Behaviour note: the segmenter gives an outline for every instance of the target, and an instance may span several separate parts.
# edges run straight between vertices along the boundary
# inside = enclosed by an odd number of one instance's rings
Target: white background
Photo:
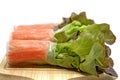
[[[113,59],[115,64],[114,67],[118,74],[120,74],[120,38],[119,34],[120,30],[120,8],[119,10],[120,1],[118,0],[0,0],[0,62],[2,61],[3,57],[6,53],[7,52],[6,47],[7,42],[9,41],[10,33],[13,30],[14,26],[14,25],[27,24],[32,24],[47,23],[51,22],[58,23],[62,20],[62,17],[66,17],[70,16],[71,12],[75,12],[78,13],[84,11],[86,12],[88,18],[91,18],[95,20],[97,24],[98,23],[108,23],[111,25],[111,29],[115,35],[116,35],[117,39],[115,44],[111,46],[112,51],[112,55],[111,56]],[[119,78],[116,80],[120,80]]]

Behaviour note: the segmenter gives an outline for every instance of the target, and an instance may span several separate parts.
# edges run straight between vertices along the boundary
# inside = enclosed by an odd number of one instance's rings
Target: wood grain
[[[107,80],[105,79],[110,80],[115,80],[114,78],[110,76],[105,74],[101,74],[99,77],[87,75],[84,75],[80,73],[73,70],[63,68],[54,66],[47,65],[43,65],[27,64],[23,64],[20,66],[21,65],[17,66],[10,66],[7,62],[6,57],[5,57],[0,65],[0,73],[8,74],[9,75],[13,75],[26,77],[31,78],[35,80]]]
[[[72,70],[66,69],[59,67],[47,65],[39,66],[41,65],[36,65],[32,64],[28,66],[30,67],[25,67],[29,65],[17,66],[10,66],[7,62],[6,58],[5,57],[0,65],[0,70],[2,73],[14,75],[27,77],[31,78],[35,80],[67,80],[71,78],[79,77],[84,76],[78,72]]]

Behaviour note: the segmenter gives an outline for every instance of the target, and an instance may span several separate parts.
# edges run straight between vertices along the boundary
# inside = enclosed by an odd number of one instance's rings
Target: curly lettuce
[[[112,45],[115,41],[115,36],[110,29],[109,24],[104,23],[100,24],[97,24],[95,23],[91,20],[86,18],[83,12],[82,15],[82,16],[77,18],[76,15],[71,18],[74,21],[70,22],[69,22],[62,27],[55,31],[54,37],[55,37],[56,44],[56,48],[54,52],[54,57],[55,61],[54,64],[57,65],[68,68],[75,68],[89,74],[98,76],[99,72],[104,72],[110,75],[115,76],[117,77],[118,75],[117,74],[112,67],[113,67],[112,59],[110,58],[108,54],[110,54],[110,48],[104,44],[108,44]]]

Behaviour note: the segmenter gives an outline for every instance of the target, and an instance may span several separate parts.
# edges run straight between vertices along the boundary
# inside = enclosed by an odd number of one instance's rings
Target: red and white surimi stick
[[[22,25],[15,27],[13,32],[12,33],[12,39],[15,40],[47,40],[52,41],[53,37],[53,33],[54,33],[53,29],[55,26],[55,24],[51,23],[47,23],[49,24],[41,24],[27,25]]]
[[[54,28],[56,24],[52,23],[49,23],[45,24],[40,24],[28,25],[22,25],[16,26],[14,27],[14,31],[19,30],[29,30],[38,29],[36,30],[43,29],[53,29]]]
[[[48,41],[33,40],[11,40],[10,42],[9,40],[8,47],[7,58],[9,63],[13,63],[24,62],[37,60],[38,62],[38,60],[45,61],[46,60],[47,50],[48,52],[50,42]]]
[[[45,40],[52,41],[53,40],[53,36],[54,32],[53,29],[35,29],[37,30],[33,29],[35,30],[21,30],[13,31],[11,37],[12,35],[12,39],[15,40]]]

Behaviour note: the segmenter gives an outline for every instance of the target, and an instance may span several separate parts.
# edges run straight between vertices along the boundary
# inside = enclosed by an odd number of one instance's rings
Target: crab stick
[[[13,63],[24,62],[36,60],[40,60],[45,61],[46,59],[46,55],[49,48],[49,46],[50,42],[48,41],[33,40],[11,40],[10,42],[9,40],[8,47],[7,58],[9,63]]]
[[[42,29],[36,30],[38,29],[34,30],[21,30],[13,31],[11,37],[12,35],[12,39],[15,40],[45,40],[52,41],[54,32],[53,29]]]

